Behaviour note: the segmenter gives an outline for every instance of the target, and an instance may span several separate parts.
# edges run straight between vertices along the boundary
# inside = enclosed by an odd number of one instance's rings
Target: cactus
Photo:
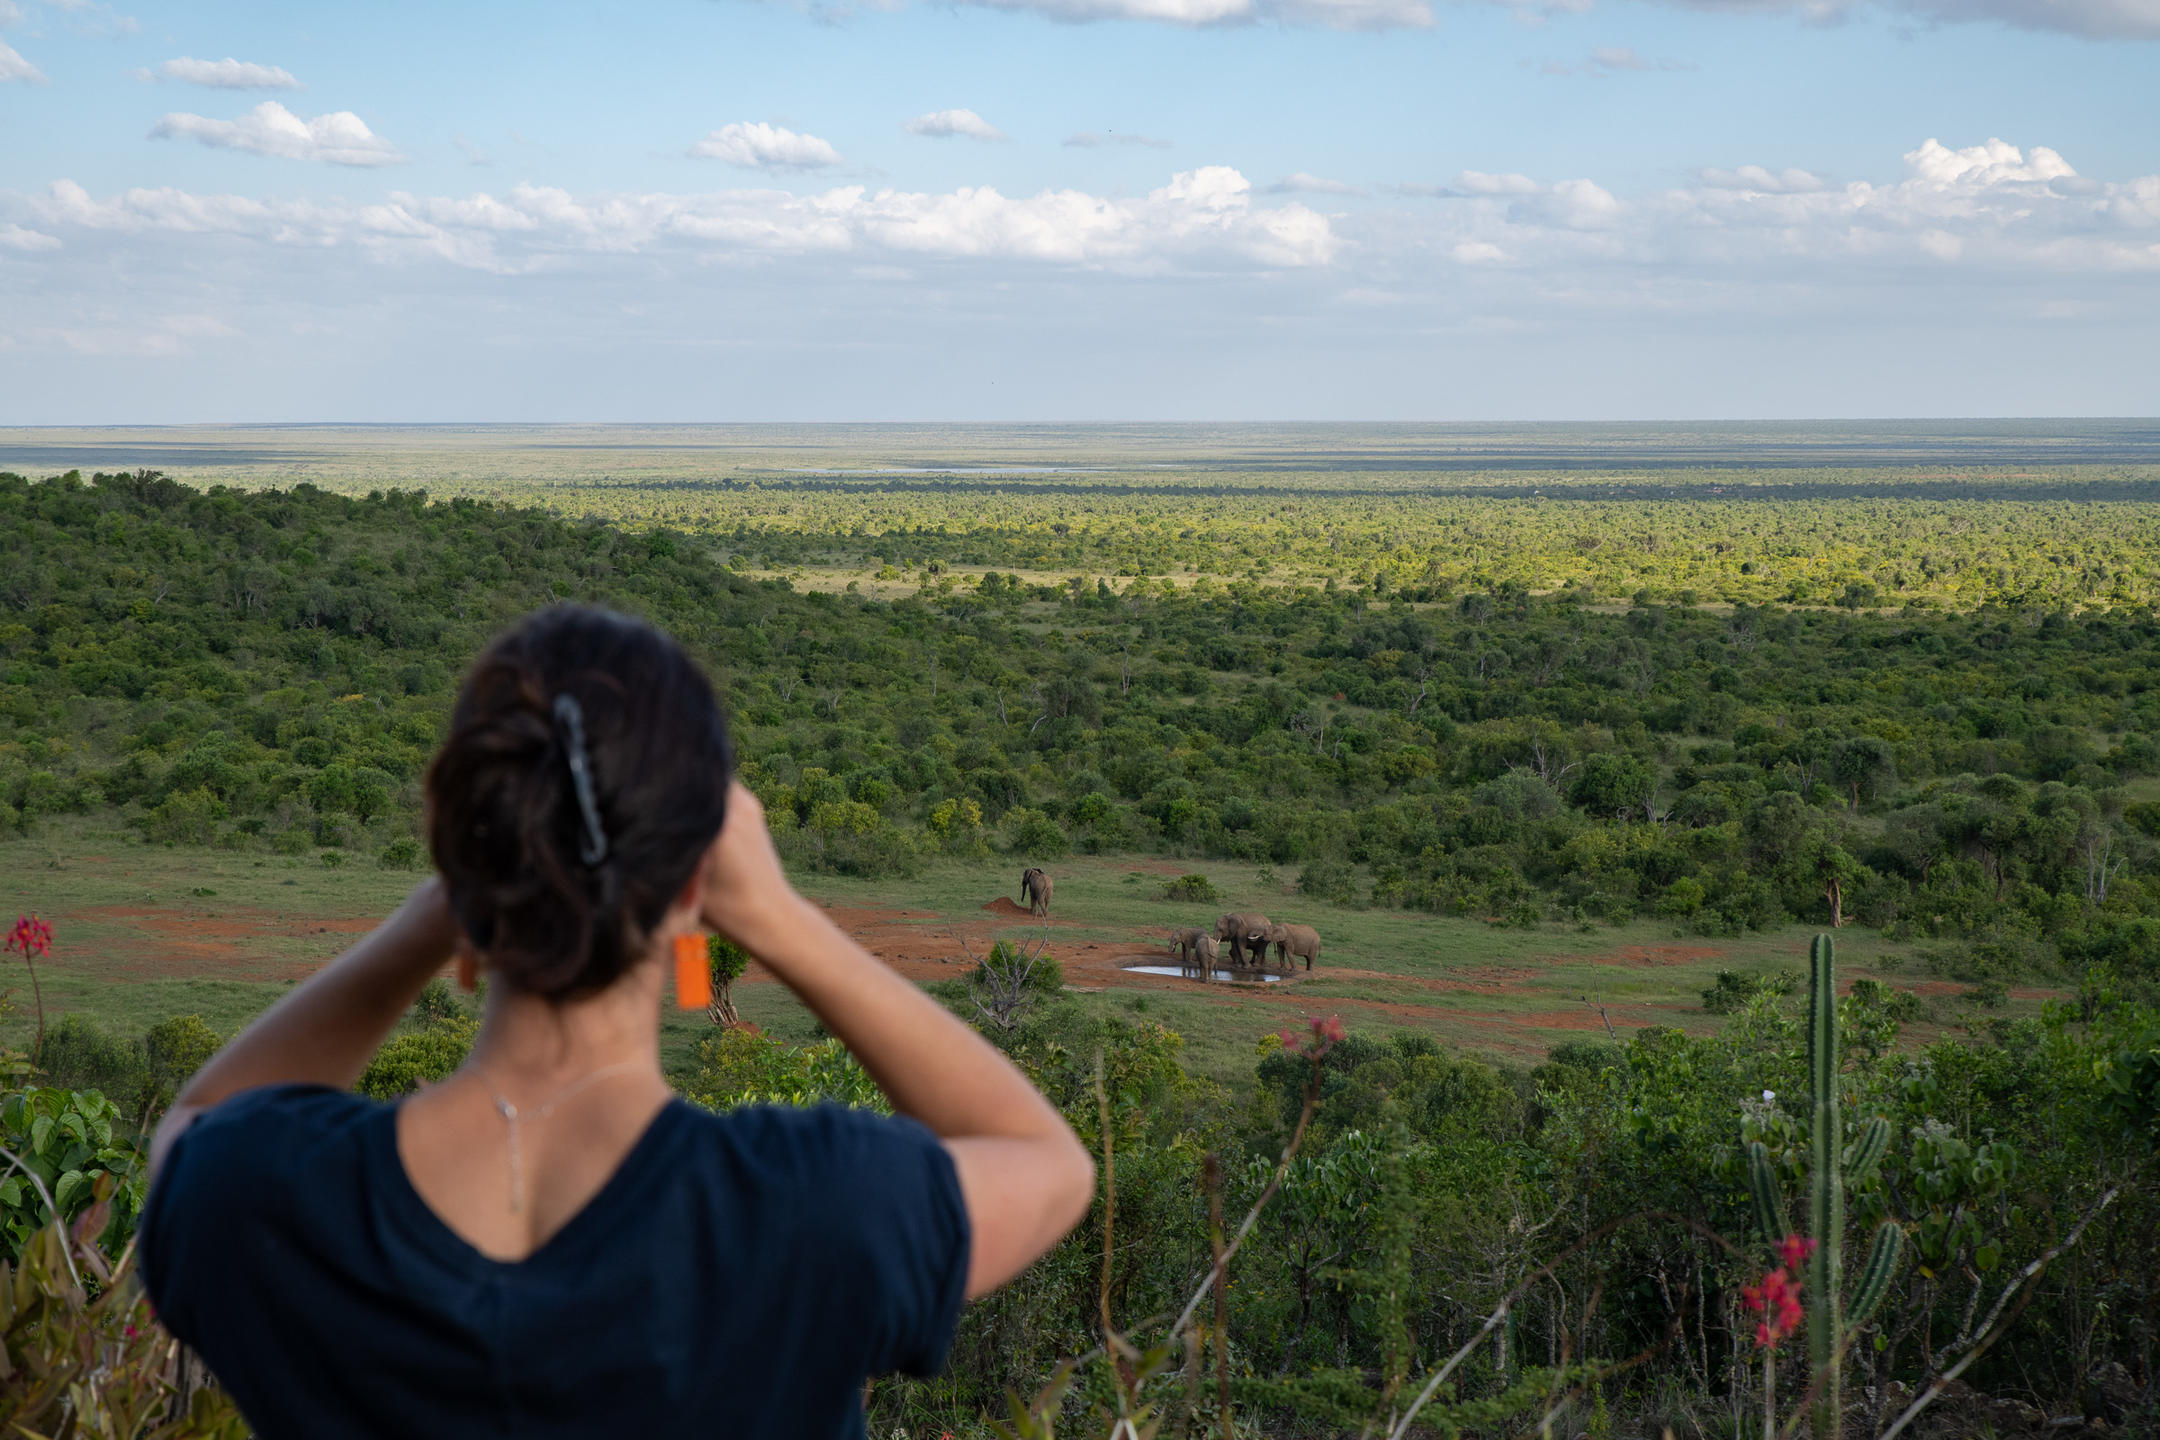
[[[1842,1236],[1844,1225],[1843,1149],[1840,1104],[1837,998],[1832,937],[1817,934],[1811,947],[1810,1000],[1807,1053],[1812,1099],[1809,1224],[1817,1245],[1809,1264],[1809,1350],[1815,1400],[1811,1426],[1815,1440],[1838,1440],[1842,1411],[1841,1377],[1842,1299]]]
[[[1889,1285],[1903,1262],[1906,1239],[1904,1231],[1895,1221],[1885,1220],[1876,1230],[1859,1283],[1845,1317],[1848,1328],[1865,1325],[1887,1294]]]
[[[1807,1054],[1810,1090],[1810,1147],[1808,1229],[1817,1243],[1807,1263],[1808,1337],[1814,1397],[1809,1424],[1814,1440],[1840,1440],[1842,1358],[1855,1330],[1873,1318],[1905,1260],[1907,1236],[1894,1220],[1878,1225],[1848,1308],[1844,1298],[1843,1251],[1845,1184],[1866,1180],[1880,1164],[1892,1139],[1890,1122],[1878,1114],[1865,1122],[1849,1144],[1844,1143],[1839,1081],[1838,1012],[1833,940],[1820,934],[1812,943]],[[1769,1149],[1761,1140],[1747,1145],[1746,1167],[1758,1225],[1772,1246],[1791,1233],[1781,1187]]]

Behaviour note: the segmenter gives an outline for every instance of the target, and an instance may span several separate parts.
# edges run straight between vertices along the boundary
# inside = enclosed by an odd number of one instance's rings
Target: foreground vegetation
[[[2002,1301],[2016,1321],[1961,1378],[2054,1418],[2150,1422],[2157,1309],[2153,1148],[2160,1111],[2160,786],[2160,622],[2109,586],[2003,586],[1976,609],[1695,605],[1663,588],[1620,607],[1595,583],[1539,594],[1498,574],[1403,575],[1355,556],[1312,585],[932,573],[915,535],[874,541],[917,580],[892,598],[808,591],[743,573],[768,558],[733,528],[632,530],[470,500],[194,489],[145,473],[0,482],[0,823],[19,832],[96,821],[162,845],[340,869],[418,867],[417,786],[460,668],[499,624],[555,598],[593,599],[652,616],[723,676],[744,762],[801,873],[887,878],[957,861],[1149,854],[1262,869],[1310,903],[1570,935],[1643,921],[1712,937],[1856,924],[1892,938],[1967,992],[1982,1017],[1921,1046],[1902,1038],[1918,998],[1871,980],[1843,1001],[1847,1106],[1890,1122],[1886,1157],[1852,1192],[1853,1225],[1894,1220],[1914,1255],[1853,1351],[1852,1430],[1881,1423],[1987,1328],[2009,1283],[2090,1217],[2079,1241]],[[1046,986],[1000,1038],[1094,1144],[1115,1150],[1116,1206],[969,1319],[946,1379],[873,1391],[876,1425],[968,1433],[1117,1327],[1135,1335],[1134,1372],[1169,1365],[1145,1394],[1192,1434],[1215,1423],[1218,1332],[1239,1422],[1254,1434],[1352,1433],[1476,1335],[1427,1422],[1498,1436],[1552,1423],[1593,1434],[1756,1434],[1765,1372],[1744,1294],[1768,1265],[1742,1147],[1761,1139],[1796,1197],[1803,1173],[1801,996],[1738,974],[1712,1000],[1731,1017],[1712,1035],[1649,1027],[1506,1068],[1406,1035],[1351,1034],[1317,1061],[1271,1048],[1239,1084],[1191,1064],[1176,1030]],[[97,1081],[100,1094],[21,1090],[0,1119],[72,1217],[97,1202],[97,1171],[120,1186],[98,1229],[123,1246],[138,1162],[127,1139],[204,1049],[203,1027],[165,1018],[122,1034],[57,1021],[44,1038],[45,1081]],[[875,1103],[840,1054],[734,1030],[682,1059],[681,1087],[706,1103],[827,1095]],[[1296,1154],[1231,1271],[1225,1323],[1197,1350],[1147,1359],[1148,1317],[1177,1312],[1210,1265],[1209,1173],[1232,1222],[1269,1184],[1317,1075],[1316,1103]],[[471,1024],[465,1001],[436,995],[371,1083],[385,1094],[455,1061]],[[2068,998],[2014,1020],[1985,1018],[2011,983],[2040,981]],[[0,1181],[13,1247],[29,1242],[44,1201]],[[1090,1368],[1065,1404],[1116,1409],[1116,1384]],[[1967,1408],[1959,1422],[2013,1432],[2029,1416]],[[1778,1368],[1795,1406],[1807,1367]]]

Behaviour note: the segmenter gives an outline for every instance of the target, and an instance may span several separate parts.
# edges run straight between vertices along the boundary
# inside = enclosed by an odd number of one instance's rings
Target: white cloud
[[[1081,148],[1132,147],[1162,149],[1172,148],[1173,142],[1167,139],[1152,137],[1135,132],[1098,132],[1080,131],[1068,136],[1061,144],[1066,147]]]
[[[325,249],[351,245],[383,259],[432,258],[471,268],[510,273],[556,268],[583,255],[684,251],[705,256],[835,255],[866,259],[915,257],[1043,263],[1132,272],[1193,268],[1299,268],[1329,265],[1342,247],[1327,218],[1297,203],[1256,207],[1246,177],[1226,166],[1181,172],[1142,199],[1110,198],[1064,189],[1011,198],[991,187],[964,187],[948,193],[917,193],[848,186],[805,197],[769,189],[580,198],[560,189],[519,185],[503,196],[425,197],[395,191],[378,204],[351,207],[137,188],[99,201],[73,181],[56,182],[33,209],[38,219],[58,229],[240,236],[278,245]]]
[[[1822,189],[1825,182],[1810,172],[1795,167],[1774,173],[1759,165],[1747,164],[1732,170],[1705,168],[1698,173],[1702,183],[1713,188],[1771,193],[1806,193]]]
[[[310,119],[301,119],[276,101],[265,101],[235,120],[219,120],[181,112],[167,114],[151,132],[152,138],[194,138],[204,145],[260,155],[368,168],[402,162],[404,158],[389,141],[372,133],[363,120],[351,111],[332,112]]]
[[[1367,192],[1359,186],[1302,172],[1294,172],[1267,188],[1268,194],[1291,194],[1306,193],[1345,196],[1362,196]]]
[[[1464,170],[1459,174],[1457,183],[1462,193],[1479,196],[1535,194],[1542,188],[1527,176],[1513,173],[1492,174],[1471,170]]]
[[[1942,187],[1987,186],[2008,183],[2046,182],[2075,176],[2075,170],[2053,149],[2034,146],[2029,158],[2014,146],[1994,137],[1984,144],[1953,151],[1931,137],[1904,158],[1917,180]]]
[[[34,83],[44,83],[46,78],[42,71],[4,42],[0,40],[0,82],[19,81]]]
[[[905,130],[915,135],[933,138],[963,137],[981,141],[1002,141],[1007,138],[1005,134],[971,109],[960,108],[931,112],[916,116],[905,124]]]
[[[1211,27],[1269,23],[1356,31],[1430,27],[1434,21],[1428,0],[965,0],[993,8],[1033,12],[1058,21],[1074,23],[1108,20],[1140,20],[1194,27]]]
[[[715,159],[738,168],[772,171],[801,171],[840,165],[842,157],[829,142],[812,135],[798,133],[762,122],[751,123],[735,122],[714,130],[691,147],[688,153],[693,157]]]
[[[1473,241],[1463,241],[1453,245],[1451,252],[1456,261],[1466,264],[1485,264],[1501,262],[1507,258],[1505,252],[1498,246],[1489,242]]]
[[[25,252],[58,249],[61,243],[58,238],[11,223],[0,223],[0,247]]]
[[[156,72],[165,78],[212,88],[239,90],[293,90],[302,88],[299,81],[289,72],[280,67],[240,61],[230,57],[217,61],[178,57],[157,65]]]

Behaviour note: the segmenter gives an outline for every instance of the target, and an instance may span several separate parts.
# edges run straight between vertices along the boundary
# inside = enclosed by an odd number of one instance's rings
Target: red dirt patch
[[[1691,964],[1722,957],[1727,952],[1716,947],[1681,945],[1629,945],[1611,953],[1590,957],[1590,963],[1638,967],[1652,967]]]
[[[982,905],[981,909],[1004,918],[1016,918],[1027,920],[1035,918],[1029,909],[1004,896]]]
[[[117,980],[215,975],[225,978],[282,978],[310,973],[317,962],[294,960],[280,942],[317,936],[365,934],[380,923],[380,917],[293,916],[255,907],[227,906],[212,911],[187,911],[145,906],[107,906],[82,909],[73,917],[82,922],[116,926],[122,933],[101,940],[96,958],[119,962]]]

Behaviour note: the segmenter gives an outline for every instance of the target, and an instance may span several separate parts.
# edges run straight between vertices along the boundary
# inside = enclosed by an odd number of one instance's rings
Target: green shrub
[[[218,823],[228,817],[226,804],[205,786],[182,792],[176,792],[150,811],[144,820],[144,832],[151,841],[168,845],[207,845],[215,839]]]
[[[1310,860],[1301,870],[1297,884],[1301,894],[1339,905],[1353,904],[1357,897],[1357,877],[1355,867],[1345,861],[1331,858]]]
[[[479,1032],[477,1022],[461,1015],[441,1019],[392,1038],[376,1053],[355,1088],[362,1094],[381,1102],[415,1092],[421,1085],[445,1079],[463,1062]]]
[[[55,1087],[65,1090],[97,1091],[121,1104],[131,1104],[144,1090],[148,1079],[147,1064],[139,1046],[125,1038],[111,1034],[85,1018],[71,1014],[61,1016],[46,1028],[43,1044],[32,1059]]]
[[[384,846],[378,857],[378,864],[382,869],[411,870],[418,867],[425,853],[417,840],[408,836],[402,836],[392,840]]]
[[[747,1027],[735,1027],[699,1043],[694,1070],[677,1078],[679,1090],[692,1102],[718,1111],[755,1103],[810,1105],[828,1101],[890,1113],[890,1105],[866,1072],[837,1039],[804,1046],[792,1045]]]
[[[115,1253],[131,1231],[143,1197],[145,1167],[138,1152],[124,1141],[119,1128],[124,1119],[114,1102],[95,1090],[35,1088],[8,1094],[0,1103],[0,1143],[19,1157],[50,1195],[62,1218],[72,1222],[94,1204],[98,1179],[110,1176],[112,1212],[101,1239],[108,1253]],[[14,1261],[31,1235],[52,1218],[37,1187],[11,1166],[0,1180],[0,1255]]]
[[[1175,901],[1209,904],[1218,902],[1221,898],[1218,890],[1205,875],[1196,873],[1179,876],[1164,887],[1163,898]]]
[[[1043,811],[1026,807],[1017,807],[1007,813],[1005,820],[1009,841],[1008,847],[1017,857],[1038,861],[1062,858],[1071,852],[1070,841],[1061,827]]]
[[[1745,974],[1729,970],[1719,970],[1712,984],[1701,992],[1703,1008],[1712,1014],[1730,1014],[1742,1009],[1759,995],[1781,997],[1792,994],[1799,984],[1799,975],[1791,970]]]

